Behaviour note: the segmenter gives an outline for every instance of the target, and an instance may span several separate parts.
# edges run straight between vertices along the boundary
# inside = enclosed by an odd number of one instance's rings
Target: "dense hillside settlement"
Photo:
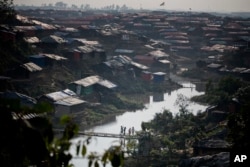
[[[143,108],[148,99],[144,96],[156,92],[166,92],[182,87],[176,81],[177,77],[184,78],[204,85],[196,88],[205,92],[204,96],[192,99],[211,105],[207,110],[195,116],[186,111],[185,105],[177,120],[168,110],[154,117],[155,119],[142,125],[144,131],[137,133],[146,134],[153,132],[149,136],[145,135],[139,140],[138,153],[131,153],[124,163],[125,166],[139,166],[148,162],[153,166],[161,166],[174,165],[183,167],[190,166],[209,166],[216,162],[220,166],[229,166],[229,150],[235,147],[244,148],[245,134],[249,121],[243,119],[244,125],[234,125],[238,111],[246,114],[244,118],[249,118],[249,114],[243,112],[244,107],[249,106],[250,50],[250,18],[224,16],[206,13],[189,12],[145,11],[141,10],[124,12],[114,11],[92,10],[88,11],[40,9],[29,9],[25,10],[17,10],[14,21],[7,24],[0,24],[0,97],[5,103],[6,99],[18,100],[21,107],[27,108],[46,103],[51,110],[46,115],[52,120],[54,128],[63,128],[59,123],[61,117],[66,115],[71,117],[81,130],[113,120],[115,116],[129,110],[131,111]],[[236,129],[243,133],[241,138],[234,138]],[[20,113],[23,119],[27,113]],[[230,134],[233,141],[227,140]],[[230,113],[236,114],[234,118]],[[15,118],[20,119],[17,114]]]

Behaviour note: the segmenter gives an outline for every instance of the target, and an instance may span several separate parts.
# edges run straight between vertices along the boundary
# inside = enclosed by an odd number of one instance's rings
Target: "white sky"
[[[21,4],[39,6],[44,3],[49,4],[53,4],[53,5],[57,2],[62,2],[67,3],[69,7],[73,4],[74,4],[80,7],[81,4],[88,4],[93,8],[98,8],[113,4],[121,6],[126,3],[126,6],[131,7],[135,9],[139,9],[141,7],[144,9],[156,9],[177,10],[181,10],[188,11],[191,7],[192,11],[204,11],[215,12],[213,11],[222,12],[250,12],[250,0],[42,0],[44,1],[38,0],[14,0],[14,4],[23,5]],[[165,6],[160,6],[161,2],[165,2]]]

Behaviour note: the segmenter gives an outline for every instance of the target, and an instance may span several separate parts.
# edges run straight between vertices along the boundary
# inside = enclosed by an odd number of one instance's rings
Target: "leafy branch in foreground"
[[[15,167],[35,166],[52,167],[73,166],[70,163],[72,156],[69,151],[72,145],[71,141],[79,131],[78,126],[74,123],[73,118],[67,116],[63,116],[60,121],[64,128],[62,134],[54,135],[53,126],[47,114],[51,108],[45,105],[36,105],[36,108],[21,107],[20,103],[12,100],[0,99],[0,109],[1,113],[0,120],[1,125],[0,128],[1,135],[0,136],[0,166],[10,167],[17,166]],[[97,167],[102,163],[104,167],[109,161],[113,167],[118,167],[123,165],[124,158],[122,148],[121,146],[113,146],[105,152],[103,156],[98,156],[93,153],[88,155],[89,163],[89,167],[93,165]],[[79,141],[76,146],[76,155],[86,156],[87,152],[87,146],[90,142],[91,137],[89,137],[81,143]],[[28,116],[32,114],[32,118]]]

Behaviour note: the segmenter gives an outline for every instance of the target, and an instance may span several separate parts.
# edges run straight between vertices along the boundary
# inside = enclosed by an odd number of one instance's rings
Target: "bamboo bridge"
[[[135,134],[136,135],[127,134],[123,135],[125,134],[118,134],[110,133],[96,132],[92,132],[80,131],[76,134],[79,136],[89,136],[102,137],[115,138],[130,139],[138,139],[139,137],[139,135]],[[54,131],[56,134],[60,134],[63,133],[64,130],[58,129],[54,129]]]

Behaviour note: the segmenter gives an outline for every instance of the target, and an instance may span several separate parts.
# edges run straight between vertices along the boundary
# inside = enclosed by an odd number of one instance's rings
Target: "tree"
[[[237,92],[239,88],[243,86],[243,82],[239,79],[231,76],[227,76],[223,78],[219,81],[218,88],[219,91],[222,91],[228,94],[228,95],[232,95],[236,93]]]
[[[0,166],[9,167],[44,166],[42,167],[59,167],[68,166],[72,156],[68,151],[70,148],[71,144],[70,140],[78,133],[78,127],[74,122],[72,118],[68,116],[63,116],[60,121],[63,128],[60,138],[55,136],[52,123],[47,115],[51,109],[43,104],[36,105],[35,107],[29,108],[21,106],[19,100],[0,99],[0,138]],[[118,145],[110,147],[101,158],[92,153],[88,156],[89,162],[89,166],[93,165],[96,167],[101,163],[105,166],[106,162],[110,161],[113,167],[119,167],[123,165],[124,157],[122,147]],[[77,145],[76,154],[79,155],[80,146],[82,147],[81,155],[86,157],[87,149],[86,145],[90,142],[88,137],[82,144]],[[23,117],[28,114],[35,114],[36,117],[28,119]]]
[[[11,167],[15,166],[18,167],[35,165],[36,166],[57,167],[65,165],[66,166],[68,165],[71,158],[71,155],[65,152],[69,149],[70,144],[69,140],[73,137],[76,132],[77,128],[70,120],[64,121],[65,125],[65,129],[63,134],[61,138],[55,138],[53,131],[53,127],[51,121],[45,116],[48,111],[43,111],[43,115],[39,109],[43,109],[47,108],[40,105],[38,108],[27,108],[20,106],[19,100],[5,99],[0,99],[0,112],[1,110],[0,123],[1,123],[0,128],[1,135],[0,136],[0,166]],[[32,114],[36,116],[29,119],[23,117],[28,114]]]
[[[240,106],[234,113],[230,113],[228,120],[229,135],[228,136],[229,140],[233,143],[233,149],[243,150],[247,151],[245,149],[249,148],[249,135],[247,135],[249,130],[250,122],[250,115],[249,111],[250,105],[250,86],[248,86],[246,87],[240,88],[235,95],[235,97],[238,101],[238,105]]]
[[[182,94],[178,94],[177,97],[177,98],[175,102],[175,106],[176,105],[180,108],[179,111],[181,116],[187,115],[189,111],[188,111],[187,107],[189,106],[189,99],[187,97]]]
[[[207,94],[208,95],[213,93],[214,88],[213,84],[211,80],[210,80],[206,83],[205,90],[205,94]]]

